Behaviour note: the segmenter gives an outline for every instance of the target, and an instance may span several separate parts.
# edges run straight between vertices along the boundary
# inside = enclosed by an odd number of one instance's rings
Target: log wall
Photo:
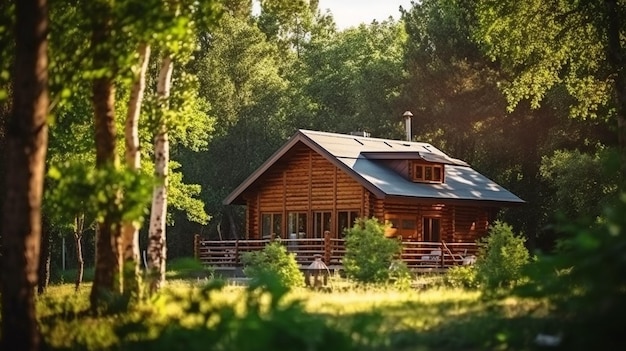
[[[442,204],[420,204],[413,202],[393,202],[378,198],[346,173],[304,144],[297,144],[268,170],[264,173],[263,177],[244,194],[247,204],[247,239],[261,239],[261,213],[282,214],[282,231],[286,234],[288,212],[307,213],[307,225],[306,232],[309,237],[313,232],[314,212],[331,212],[331,231],[333,237],[337,237],[337,211],[356,211],[363,217],[375,217],[381,220],[400,217],[414,219],[416,224],[415,232],[407,238],[405,234],[402,239],[423,241],[422,232],[423,217],[431,217],[440,219],[440,239],[447,242],[472,242],[487,233],[490,209],[466,205]]]
[[[314,152],[303,144],[298,144],[284,158],[277,162],[263,175],[263,179],[253,188],[257,192],[249,191],[246,195],[248,213],[247,238],[259,238],[261,230],[260,225],[261,213],[283,213],[283,228],[286,228],[287,212],[298,212],[307,214],[307,224],[306,233],[313,233],[313,212],[329,212],[333,213],[331,228],[336,228],[336,211],[356,211],[362,214],[367,212],[363,205],[369,202],[370,193],[347,174],[320,155]]]

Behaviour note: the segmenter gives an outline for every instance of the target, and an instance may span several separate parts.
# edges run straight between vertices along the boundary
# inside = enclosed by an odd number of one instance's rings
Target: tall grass
[[[547,305],[541,301],[517,299],[487,300],[480,292],[446,288],[437,285],[419,290],[397,290],[383,286],[365,287],[334,279],[334,291],[330,293],[309,290],[302,288],[286,291],[272,283],[265,287],[248,288],[220,283],[214,280],[195,279],[170,281],[160,294],[139,302],[126,312],[97,316],[87,314],[89,282],[76,294],[71,284],[54,285],[37,301],[42,333],[50,349],[97,350],[131,350],[140,349],[163,350],[300,350],[295,346],[312,350],[439,350],[462,349],[532,349],[534,337],[542,331],[547,319]],[[283,344],[282,338],[292,341],[288,344]]]

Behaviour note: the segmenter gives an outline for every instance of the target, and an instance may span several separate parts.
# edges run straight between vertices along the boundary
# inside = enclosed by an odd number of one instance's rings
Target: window
[[[345,231],[352,228],[356,219],[360,216],[358,211],[338,211],[337,214],[338,218],[337,219],[337,237],[345,237]]]
[[[324,238],[324,231],[330,231],[331,225],[331,212],[314,212],[314,224],[313,233],[315,238]]]
[[[419,182],[432,183],[442,183],[444,180],[443,164],[434,164],[418,162],[414,162],[412,169],[412,177],[413,181]]]
[[[263,213],[261,219],[262,224],[262,228],[261,233],[263,238],[270,238],[272,234],[282,237],[282,214],[278,213]]]
[[[423,217],[423,241],[430,242],[440,242],[440,218],[428,217]]]
[[[290,212],[288,215],[288,221],[287,225],[288,233],[291,234],[297,233],[298,238],[305,237],[307,229],[307,214],[305,213]]]
[[[390,225],[390,228],[387,228],[385,232],[385,236],[390,237],[401,237],[404,239],[417,238],[417,215],[408,213],[402,214],[393,214],[388,214],[385,216],[386,220]]]

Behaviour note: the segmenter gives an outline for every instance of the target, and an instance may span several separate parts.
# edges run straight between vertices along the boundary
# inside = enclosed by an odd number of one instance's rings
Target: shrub
[[[626,238],[626,193],[622,193],[617,200],[605,208],[602,220],[596,221],[590,217],[559,223],[560,234],[567,237],[561,241],[556,253],[552,255],[539,255],[538,259],[528,265],[529,280],[517,287],[514,291],[524,297],[547,298],[556,309],[558,318],[553,327],[565,334],[563,349],[578,350],[600,349],[607,350],[626,350],[626,340],[622,335],[624,330],[623,323],[626,312]]]
[[[445,285],[455,288],[459,288],[474,289],[478,287],[478,282],[477,277],[476,270],[474,266],[454,266],[449,269],[446,273],[444,277],[444,281]]]
[[[345,272],[348,277],[359,282],[368,283],[382,283],[388,281],[390,277],[390,272],[389,268],[396,255],[400,253],[401,248],[400,244],[397,240],[389,239],[384,236],[385,225],[380,223],[376,218],[366,219],[363,218],[356,221],[354,226],[346,232],[345,248],[346,252],[343,262]]]
[[[389,276],[392,283],[395,287],[401,290],[405,290],[411,288],[412,275],[407,265],[404,261],[398,260],[393,260],[389,268]]]
[[[247,252],[242,255],[242,261],[244,265],[243,271],[246,276],[258,280],[261,276],[274,275],[280,279],[281,283],[290,288],[304,286],[304,276],[300,270],[293,253],[288,253],[285,247],[277,242],[273,242],[265,246],[263,250],[256,252]]]
[[[514,234],[511,226],[497,220],[489,229],[489,235],[479,241],[479,247],[478,258],[476,264],[476,273],[478,282],[487,288],[510,287],[514,285],[522,276],[522,269],[529,261],[529,253],[524,245],[525,239]]]

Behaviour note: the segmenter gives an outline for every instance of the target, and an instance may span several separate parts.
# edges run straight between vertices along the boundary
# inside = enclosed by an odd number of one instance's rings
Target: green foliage
[[[169,173],[168,184],[168,197],[169,205],[174,208],[185,212],[187,220],[201,224],[207,224],[211,217],[204,211],[204,203],[199,199],[194,196],[200,195],[201,187],[197,184],[187,184],[183,183],[183,172],[173,172],[181,166],[177,162],[170,161],[169,166],[172,171]],[[168,215],[168,222],[173,223]]]
[[[114,167],[104,167],[97,169],[80,162],[69,162],[50,168],[48,176],[54,185],[49,187],[47,198],[50,202],[50,208],[55,217],[70,224],[76,214],[83,213],[89,218],[94,218],[98,221],[102,221],[106,215],[119,220],[141,221],[146,213],[152,194],[152,177],[143,173],[120,170]]]
[[[478,288],[479,284],[476,267],[472,265],[468,265],[464,266],[456,266],[449,268],[444,277],[444,283],[448,286],[455,288],[474,289]]]
[[[399,115],[396,106],[403,82],[404,71],[402,61],[407,36],[400,23],[392,21],[383,22],[349,29],[328,37],[320,36],[312,39],[302,57],[302,63],[297,66],[292,80],[298,89],[297,98],[307,100],[300,102],[302,110],[293,111],[292,122],[295,127],[327,131],[347,132],[360,130],[369,132],[377,137],[389,137],[398,135],[400,123],[394,117]]]
[[[411,272],[407,265],[404,261],[400,260],[393,260],[389,268],[389,278],[393,286],[401,290],[406,290],[411,288],[412,279],[413,277]]]
[[[528,281],[515,291],[523,297],[547,298],[553,303],[559,316],[557,324],[551,327],[565,333],[569,342],[567,346],[582,350],[593,348],[618,350],[626,348],[622,325],[626,311],[626,246],[626,193],[622,194],[607,206],[600,221],[587,217],[572,221],[563,221],[558,224],[559,231],[567,237],[560,242],[557,252],[553,255],[540,255],[537,260],[527,268]]]
[[[328,322],[328,317],[307,313],[301,300],[295,299],[286,300],[287,286],[281,284],[282,280],[272,275],[267,275],[248,287],[240,299],[241,305],[220,303],[216,298],[224,286],[218,282],[213,282],[200,289],[195,289],[191,294],[174,295],[161,303],[183,306],[180,317],[164,321],[157,338],[136,343],[129,343],[123,348],[129,350],[206,350],[208,345],[215,350],[235,350],[239,351],[256,350],[356,350],[366,337],[361,329],[366,323],[337,327]],[[352,335],[358,335],[362,341],[352,339]],[[368,317],[367,321],[371,324],[374,320]]]
[[[362,283],[382,283],[388,281],[390,277],[390,267],[394,259],[400,253],[401,245],[397,240],[389,239],[384,236],[386,225],[381,223],[375,218],[368,219],[364,218],[356,219],[354,226],[346,232],[345,247],[346,252],[343,261],[345,272],[348,277]]]
[[[555,195],[551,207],[555,210],[570,218],[585,216],[599,217],[609,198],[617,193],[617,172],[607,169],[607,165],[613,162],[611,150],[602,149],[593,154],[583,153],[579,151],[556,150],[551,156],[543,156],[540,171],[542,178],[555,189]]]
[[[485,288],[490,289],[501,287],[510,287],[514,285],[522,278],[522,269],[529,261],[529,253],[524,244],[525,240],[522,236],[518,236],[513,233],[513,229],[510,225],[496,220],[489,228],[489,235],[479,240],[479,250],[476,264],[476,278]]]
[[[359,286],[329,294],[300,289],[288,292],[275,277],[247,287],[235,287],[213,280],[207,286],[174,282],[148,303],[135,305],[128,311],[119,314],[94,316],[88,313],[89,304],[86,289],[75,295],[72,285],[52,286],[46,294],[38,297],[37,311],[44,340],[50,350],[245,350],[410,350],[417,347],[432,350],[534,350],[533,338],[552,320],[545,316],[545,306],[531,299],[508,299],[506,303],[482,299],[480,292],[441,288],[401,291],[372,286]],[[570,347],[564,349],[575,350],[583,348]]]
[[[608,37],[605,32],[606,28],[606,11],[602,1],[572,1],[550,2],[537,0],[520,2],[520,1],[483,0],[478,3],[476,14],[478,24],[474,36],[493,59],[498,61],[511,78],[503,87],[511,111],[521,100],[529,100],[532,107],[537,109],[552,89],[561,85],[571,98],[562,100],[570,102],[571,114],[575,116],[605,117],[606,111],[602,109],[611,103],[611,80],[605,78],[612,73],[605,70],[609,67],[605,53]],[[623,3],[620,3],[618,11],[623,11]]]
[[[304,285],[304,276],[299,267],[293,253],[288,253],[285,247],[278,242],[273,242],[265,246],[263,250],[255,252],[247,252],[242,255],[242,261],[244,265],[244,274],[249,277],[258,280],[269,274],[274,275],[279,279],[281,283],[290,288],[295,287],[299,287]]]

